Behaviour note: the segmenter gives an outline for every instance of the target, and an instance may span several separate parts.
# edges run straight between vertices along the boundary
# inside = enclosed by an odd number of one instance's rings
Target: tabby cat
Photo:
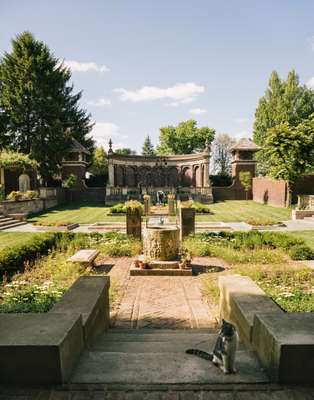
[[[208,353],[201,350],[195,349],[190,349],[186,350],[186,353],[195,355],[207,360],[211,361],[214,365],[220,368],[225,374],[236,373],[235,364],[235,356],[237,348],[238,342],[238,335],[234,326],[230,323],[222,319],[222,324],[219,333],[219,335],[216,341],[213,353]]]

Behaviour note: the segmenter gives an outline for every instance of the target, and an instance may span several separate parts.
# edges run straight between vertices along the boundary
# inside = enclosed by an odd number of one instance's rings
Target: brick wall
[[[253,180],[253,200],[260,203],[269,205],[277,207],[285,207],[286,201],[287,192],[287,188],[286,181],[280,180],[275,180],[265,177],[254,177]]]

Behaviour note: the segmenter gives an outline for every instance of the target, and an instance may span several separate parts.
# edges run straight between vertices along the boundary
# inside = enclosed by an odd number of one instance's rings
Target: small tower
[[[239,173],[242,171],[247,171],[251,172],[252,178],[256,175],[256,166],[255,153],[261,149],[261,148],[254,143],[251,139],[246,138],[242,138],[233,146],[230,149],[232,156],[232,178],[239,180]]]
[[[83,145],[76,140],[76,139],[72,138],[72,143],[66,157],[62,162],[62,181],[66,180],[71,173],[77,177],[77,181],[74,187],[79,187],[83,186],[83,182],[85,178],[85,175],[88,164],[87,157],[90,153]]]

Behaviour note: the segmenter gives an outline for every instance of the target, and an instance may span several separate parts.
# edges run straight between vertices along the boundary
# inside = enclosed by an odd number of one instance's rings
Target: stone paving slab
[[[148,382],[152,384],[212,384],[251,383],[263,383],[268,382],[268,379],[261,369],[252,354],[247,351],[238,351],[237,356],[237,365],[240,373],[225,375],[211,363],[200,358],[183,353],[174,353],[170,352],[156,353],[134,353],[112,352],[85,352],[82,357],[79,365],[72,377],[71,382],[76,383],[108,383],[141,384]]]

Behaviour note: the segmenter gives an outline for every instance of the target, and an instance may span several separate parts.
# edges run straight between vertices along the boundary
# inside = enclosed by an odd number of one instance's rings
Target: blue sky
[[[158,142],[159,128],[192,118],[198,121],[199,126],[207,125],[216,129],[218,133],[226,132],[235,137],[250,136],[258,99],[264,94],[270,73],[275,69],[284,77],[293,67],[298,73],[302,83],[309,83],[314,76],[314,2],[298,0],[219,0],[128,0],[62,0],[37,0],[17,1],[0,0],[0,53],[10,50],[12,37],[25,30],[31,31],[39,39],[45,41],[57,57],[64,59],[72,68],[75,90],[83,90],[82,105],[90,111],[96,124],[93,133],[98,142],[106,145],[110,136],[116,146],[130,147],[139,151],[146,135],[150,135],[154,143]]]

